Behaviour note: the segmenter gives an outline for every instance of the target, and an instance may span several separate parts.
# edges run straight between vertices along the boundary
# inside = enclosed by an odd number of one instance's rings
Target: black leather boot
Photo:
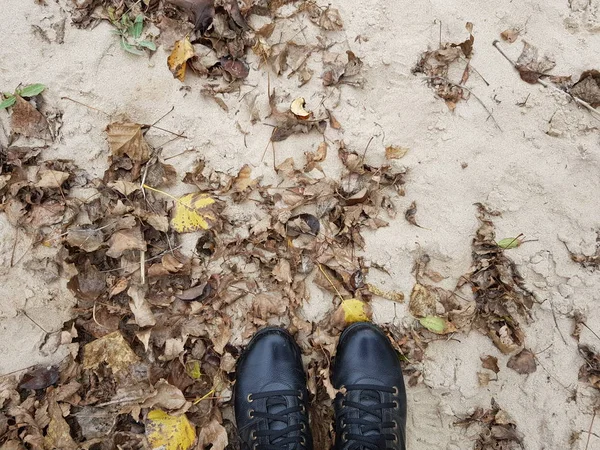
[[[301,359],[301,351],[293,339],[285,330],[278,328],[266,328],[257,332],[240,358],[237,365],[234,398],[235,415],[239,434],[243,450],[313,450],[312,439],[308,421],[306,381]]]
[[[381,330],[373,324],[360,322],[350,325],[342,334],[338,343],[333,372],[333,386],[340,390],[334,402],[336,426],[335,450],[382,450],[386,449],[405,450],[406,402],[405,386],[398,357],[389,340]]]

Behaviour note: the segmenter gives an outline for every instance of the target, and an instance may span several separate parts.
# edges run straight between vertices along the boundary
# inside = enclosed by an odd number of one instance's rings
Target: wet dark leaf
[[[44,389],[49,386],[54,385],[59,379],[59,371],[57,367],[51,366],[53,367],[40,367],[31,372],[25,374],[21,380],[19,387],[22,389],[31,389],[35,390],[40,389]]]

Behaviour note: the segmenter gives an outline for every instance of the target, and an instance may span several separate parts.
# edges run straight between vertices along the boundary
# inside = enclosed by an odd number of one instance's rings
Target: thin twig
[[[591,114],[594,119],[600,121],[600,113],[593,107],[588,103],[580,98],[572,94],[571,92],[563,90],[557,87],[553,84],[538,78],[537,82],[546,88],[549,88],[568,96],[574,100],[574,101],[588,110]],[[496,39],[493,43],[493,46],[510,62],[514,69],[518,71],[516,64],[499,46],[500,42]]]
[[[88,105],[78,101],[70,98],[70,97],[63,96],[61,99],[68,100],[88,108],[102,113],[110,117],[111,117],[111,114],[107,113],[104,111],[94,107]]]
[[[596,411],[594,408],[594,410],[591,422],[589,428],[588,432],[588,436],[586,444],[585,450],[588,450],[589,445],[592,432],[592,429],[594,421],[596,415]]]
[[[145,275],[145,264],[146,260],[145,258],[146,252],[144,251],[140,251],[140,268],[141,282],[142,286],[145,285],[146,280]]]
[[[582,322],[582,325],[588,329],[594,336],[600,340],[600,336],[593,331],[585,322]]]
[[[186,135],[178,133],[162,128],[155,125],[148,125],[148,127],[153,128],[169,133],[178,137],[187,139],[188,138]]]
[[[16,227],[14,244],[12,249],[10,263],[10,267],[12,268],[14,264],[14,259],[16,248],[18,241],[20,227]]]

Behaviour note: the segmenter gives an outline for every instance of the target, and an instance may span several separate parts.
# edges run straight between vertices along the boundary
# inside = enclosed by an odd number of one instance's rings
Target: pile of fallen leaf
[[[458,421],[454,424],[456,425],[468,428],[474,425],[479,425],[481,429],[479,436],[474,446],[474,450],[487,450],[491,449],[500,450],[508,450],[523,449],[522,441],[523,436],[517,429],[516,425],[507,413],[499,407],[496,401],[492,397],[491,404],[491,408],[486,410],[478,408],[469,416]]]
[[[474,37],[473,32],[473,24],[467,21],[466,28],[469,33],[469,38],[462,42],[458,43],[439,43],[439,48],[435,50],[429,50],[423,53],[413,70],[414,74],[421,73],[427,77],[427,84],[434,89],[437,95],[446,102],[446,104],[451,111],[455,109],[458,102],[468,96],[465,92],[465,84],[469,78],[471,69],[470,62],[473,52]],[[451,81],[450,76],[451,72],[455,71],[459,65],[462,69],[462,74],[459,81]]]
[[[2,436],[8,448],[96,448],[157,448],[169,441],[188,449],[194,441],[199,449],[209,444],[221,449],[235,440],[230,401],[235,365],[242,344],[259,328],[271,322],[289,327],[310,359],[309,378],[314,414],[326,414],[335,392],[329,382],[329,366],[339,332],[350,322],[370,319],[369,300],[375,295],[402,302],[402,293],[384,291],[367,282],[370,263],[357,255],[364,244],[362,231],[387,226],[386,217],[395,217],[394,197],[403,194],[404,170],[366,165],[362,156],[339,143],[337,150],[346,172],[338,181],[319,175],[319,163],[327,157],[328,145],[323,143],[315,153],[306,152],[306,166],[298,169],[291,158],[276,167],[282,181],[276,186],[264,186],[245,165],[235,176],[213,170],[200,161],[182,180],[189,185],[189,193],[176,198],[167,191],[179,180],[173,167],[165,163],[145,139],[146,126],[128,122],[110,123],[106,130],[110,157],[103,179],[94,178],[67,160],[40,161],[40,147],[2,147],[2,209],[13,226],[34,238],[34,244],[57,248],[56,257],[29,262],[28,269],[50,282],[62,276],[77,299],[76,317],[66,324],[59,340],[72,351],[58,368],[38,368],[21,379],[5,379],[0,390]],[[332,294],[332,312],[317,325],[302,319],[302,305],[308,301],[307,284],[313,282]],[[409,364],[421,361],[425,343],[415,343],[415,332],[389,331]],[[193,254],[182,250],[179,234],[192,232],[198,236]],[[322,421],[321,442],[331,440],[330,423]],[[241,206],[251,207],[253,215],[241,217],[235,211]]]

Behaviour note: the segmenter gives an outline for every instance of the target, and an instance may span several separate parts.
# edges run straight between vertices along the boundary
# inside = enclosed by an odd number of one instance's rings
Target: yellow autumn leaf
[[[366,303],[356,299],[350,299],[342,301],[342,308],[345,314],[345,319],[346,323],[350,323],[368,321],[370,320],[365,309]]]
[[[187,64],[187,61],[195,55],[194,49],[187,35],[185,38],[176,42],[174,48],[167,60],[169,68],[175,77],[184,82]]]
[[[217,217],[211,206],[215,205],[215,200],[206,194],[200,193],[191,193],[180,197],[176,202],[171,224],[174,230],[180,233],[184,233],[208,229],[216,222]]]
[[[190,423],[185,414],[178,416],[172,416],[160,409],[150,410],[147,417],[146,432],[146,436],[152,450],[186,450],[190,449],[196,437],[195,429]]]
[[[196,380],[200,378],[202,374],[201,371],[200,362],[196,360],[191,360],[186,363],[185,369],[186,367],[186,373],[192,378]]]

